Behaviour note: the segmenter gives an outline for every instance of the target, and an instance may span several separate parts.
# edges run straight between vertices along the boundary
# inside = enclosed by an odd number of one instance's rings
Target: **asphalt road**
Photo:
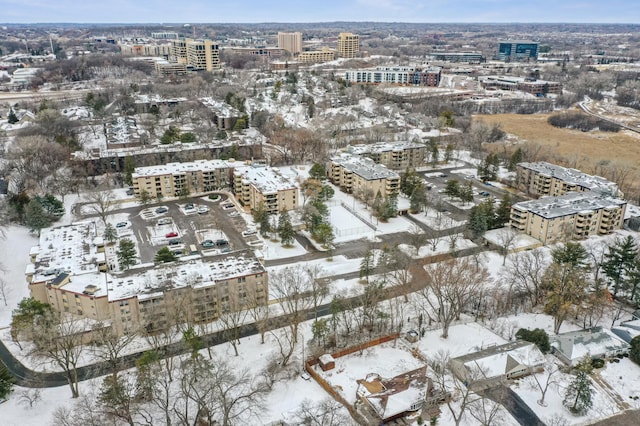
[[[500,404],[523,426],[546,426],[522,399],[511,389],[507,386],[501,385],[487,389],[481,392],[482,395]]]

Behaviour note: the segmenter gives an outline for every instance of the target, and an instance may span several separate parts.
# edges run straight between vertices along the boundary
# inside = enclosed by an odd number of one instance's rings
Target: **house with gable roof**
[[[573,366],[587,354],[592,358],[606,358],[628,353],[630,346],[611,332],[600,327],[593,327],[593,328],[564,333],[551,338],[552,353],[569,366]]]

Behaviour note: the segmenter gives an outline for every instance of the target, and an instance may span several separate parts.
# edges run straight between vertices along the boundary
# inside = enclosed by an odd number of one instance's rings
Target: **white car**
[[[209,212],[209,208],[206,206],[199,206],[197,210],[199,214],[204,214],[208,212]]]
[[[254,235],[258,232],[255,230],[245,230],[247,231],[243,231],[242,234],[243,237],[247,237],[253,235]]]

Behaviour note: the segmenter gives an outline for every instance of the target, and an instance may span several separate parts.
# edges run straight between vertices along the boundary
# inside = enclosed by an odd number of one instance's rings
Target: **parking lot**
[[[217,200],[211,200],[205,197],[178,199],[144,206],[113,211],[113,215],[118,218],[118,223],[113,223],[121,237],[127,237],[137,240],[141,263],[152,263],[158,250],[165,246],[180,256],[194,254],[215,255],[249,248],[248,242],[256,237],[246,235],[252,233],[241,214],[238,206],[223,193]],[[128,221],[120,220],[124,215],[128,215]]]

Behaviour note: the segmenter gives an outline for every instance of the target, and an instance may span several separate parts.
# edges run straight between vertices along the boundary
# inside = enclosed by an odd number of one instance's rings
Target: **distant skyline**
[[[549,0],[527,1],[505,0],[306,0],[243,0],[239,1],[175,0],[115,0],[107,1],[85,0],[0,0],[0,23],[53,23],[58,22],[81,23],[250,23],[273,22],[292,23],[340,21],[363,21],[429,23],[463,22],[486,23],[524,22],[547,23],[640,23],[640,0],[613,0],[603,1],[581,0]]]

